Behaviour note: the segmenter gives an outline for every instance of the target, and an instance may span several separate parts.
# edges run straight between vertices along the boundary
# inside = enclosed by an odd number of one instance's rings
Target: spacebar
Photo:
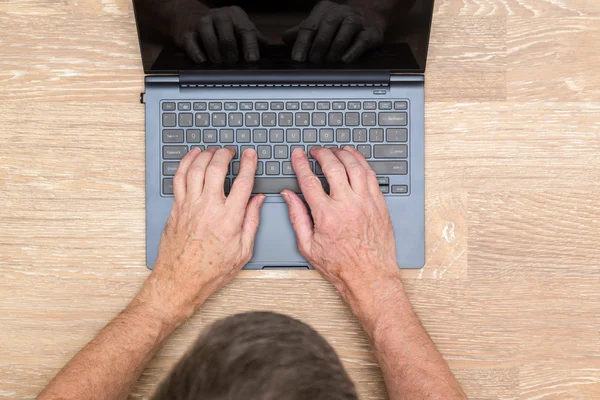
[[[279,194],[282,190],[287,189],[296,193],[301,193],[301,191],[296,177],[280,177],[264,178],[258,177],[254,179],[254,184],[252,192],[253,194],[257,194],[261,193],[266,194]],[[328,187],[325,178],[320,178],[325,190],[328,191]]]

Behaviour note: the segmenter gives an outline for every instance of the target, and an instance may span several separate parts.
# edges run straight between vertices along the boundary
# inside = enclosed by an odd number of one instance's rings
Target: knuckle
[[[350,15],[345,18],[344,23],[351,25],[362,25],[362,19],[360,16],[356,15]]]
[[[233,186],[234,190],[236,188],[239,190],[248,191],[252,190],[253,184],[252,180],[247,177],[248,176],[241,176],[237,175],[239,176],[235,179]]]
[[[305,175],[299,178],[299,185],[302,187],[309,189],[313,189],[318,187],[322,185],[320,181],[316,176],[311,174],[312,175]]]
[[[219,38],[220,43],[224,45],[233,45],[235,42],[235,40],[233,36],[225,35]]]
[[[215,17],[214,17],[217,22],[224,23],[229,22],[231,21],[231,17],[224,9],[223,11],[216,13]]]
[[[188,171],[188,176],[190,180],[196,182],[202,180],[204,177],[204,171],[202,168],[198,167],[191,167]]]
[[[345,169],[343,165],[341,163],[337,162],[338,163],[333,163],[326,166],[327,167],[323,167],[324,174],[335,175],[339,175],[345,173]]]
[[[357,175],[362,176],[366,175],[366,172],[363,166],[357,163],[355,163],[347,167],[348,172],[353,175]]]

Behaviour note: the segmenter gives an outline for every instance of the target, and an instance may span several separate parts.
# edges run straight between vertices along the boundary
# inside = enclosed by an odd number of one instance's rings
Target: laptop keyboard
[[[292,151],[299,147],[307,152],[313,170],[328,191],[328,186],[320,166],[310,155],[311,146],[319,146],[335,148],[354,147],[364,156],[377,175],[382,193],[392,195],[409,195],[409,104],[407,100],[384,101],[361,100],[335,101],[161,101],[161,165],[162,195],[173,196],[173,178],[182,157],[195,146],[203,150],[212,147],[229,147],[236,151],[225,182],[226,195],[239,170],[240,153],[249,148],[255,149],[259,155],[253,193],[277,194],[286,189],[301,193],[290,161]]]

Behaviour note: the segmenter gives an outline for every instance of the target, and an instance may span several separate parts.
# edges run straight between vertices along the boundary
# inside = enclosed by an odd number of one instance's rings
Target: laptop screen
[[[423,73],[425,68],[434,0],[339,0],[335,2],[312,0],[133,0],[145,73],[176,73],[187,70],[386,70],[398,72]]]

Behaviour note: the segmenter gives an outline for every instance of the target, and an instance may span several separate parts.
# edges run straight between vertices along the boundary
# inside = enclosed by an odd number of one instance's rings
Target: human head
[[[358,399],[354,385],[344,369],[337,354],[324,338],[309,326],[295,319],[279,314],[267,312],[253,312],[234,315],[216,322],[202,333],[194,345],[172,370],[153,396],[153,400],[237,400],[353,400]]]

